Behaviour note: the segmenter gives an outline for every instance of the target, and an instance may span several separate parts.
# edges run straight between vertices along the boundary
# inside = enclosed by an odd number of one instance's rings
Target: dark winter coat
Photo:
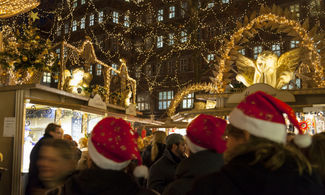
[[[30,161],[28,177],[28,182],[26,188],[25,195],[27,195],[31,194],[30,190],[33,188],[41,188],[42,186],[41,182],[39,179],[38,174],[39,176],[37,165],[37,161],[39,157],[39,151],[45,140],[49,139],[53,139],[52,136],[48,135],[44,135],[35,145],[32,150],[30,154]]]
[[[153,162],[151,159],[151,153],[152,145],[147,146],[144,151],[143,150],[142,157],[143,165],[147,166],[149,169],[153,163],[154,164],[158,159],[160,159],[164,152],[165,148],[165,144],[157,143],[158,149],[158,153],[155,159],[154,160]]]
[[[163,193],[165,195],[185,195],[191,188],[192,183],[195,179],[200,177],[220,170],[223,165],[223,159],[222,154],[219,154],[214,151],[208,150],[204,150],[191,155],[188,159],[183,160],[178,166],[176,170],[176,180],[167,186]]]
[[[310,175],[306,173],[299,175],[298,169],[295,160],[286,155],[286,161],[282,167],[274,171],[267,169],[260,163],[250,166],[249,163],[253,161],[254,155],[252,152],[247,154],[238,156],[233,159],[218,172],[207,176],[195,182],[192,190],[187,194],[192,195],[225,195],[223,194],[232,195],[299,195],[308,195],[306,194],[319,195],[324,194],[323,187],[319,177],[314,174]]]
[[[87,169],[81,171],[73,176],[65,183],[63,187],[57,188],[47,193],[47,195],[155,195],[155,193],[149,190],[140,188],[135,181],[134,178],[128,175],[122,171],[106,170],[100,169]]]
[[[173,154],[172,153],[168,148],[164,152],[163,156],[155,163],[151,166],[149,173],[148,184],[148,188],[156,191],[160,193],[162,193],[165,187],[175,179],[175,174],[176,168],[179,163],[181,160]]]

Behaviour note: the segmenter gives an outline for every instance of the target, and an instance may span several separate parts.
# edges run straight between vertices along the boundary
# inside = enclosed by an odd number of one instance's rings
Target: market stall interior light
[[[2,0],[0,3],[0,18],[8,18],[19,14],[24,13],[28,11],[37,7],[40,3],[38,0]]]

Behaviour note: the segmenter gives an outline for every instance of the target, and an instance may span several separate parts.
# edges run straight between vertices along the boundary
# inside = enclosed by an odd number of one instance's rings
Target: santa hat
[[[294,141],[298,146],[303,148],[308,147],[311,143],[311,137],[307,135],[302,135],[304,134],[297,120],[294,112],[292,108],[283,102],[261,91],[258,91],[248,96],[230,113],[229,118],[230,123],[237,128],[242,129],[247,131],[251,134],[255,136],[265,138],[278,143],[286,143],[286,127],[285,120],[283,116],[283,113],[287,114],[289,121],[299,130],[299,135],[295,135]]]
[[[215,151],[218,153],[223,153],[226,148],[226,142],[222,138],[226,128],[227,124],[225,120],[210,115],[200,114],[188,125],[187,130],[187,134],[185,139],[189,146],[191,152],[195,153],[199,151],[210,149]]]
[[[128,166],[131,160],[137,160],[138,164],[139,165],[143,164],[141,158],[137,145],[137,139],[135,134],[129,124],[125,120],[112,117],[107,117],[98,122],[92,131],[91,136],[88,140],[88,148],[90,157],[95,164],[102,169],[121,170]],[[148,168],[144,166],[137,166],[133,172],[136,177],[146,177],[148,173]]]

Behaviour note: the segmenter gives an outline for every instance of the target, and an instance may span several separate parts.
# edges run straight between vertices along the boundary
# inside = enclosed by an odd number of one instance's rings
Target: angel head
[[[264,51],[258,55],[256,62],[256,67],[260,72],[264,72],[272,70],[275,70],[277,67],[278,56],[272,52],[270,51]]]

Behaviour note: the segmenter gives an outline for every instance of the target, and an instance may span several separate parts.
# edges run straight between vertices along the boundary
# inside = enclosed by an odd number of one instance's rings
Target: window
[[[147,24],[151,24],[152,22],[152,14],[150,13],[149,12],[146,16],[146,22]]]
[[[293,41],[290,41],[290,48],[294,48],[298,47],[298,46],[300,42],[295,40],[291,40]]]
[[[238,52],[243,55],[246,55],[245,49],[240,49]]]
[[[67,24],[69,23],[65,24],[65,31],[64,29],[65,34],[69,33],[69,24]]]
[[[118,24],[119,14],[118,12],[114,11],[113,12],[113,23],[114,23]]]
[[[164,110],[168,108],[173,98],[173,91],[162,91],[164,92],[159,92],[159,98],[158,105],[159,103],[158,108],[160,110]]]
[[[60,36],[61,34],[61,27],[59,26],[57,26],[57,28],[56,32],[57,36]]]
[[[85,17],[83,17],[82,19],[81,17],[80,28],[81,29],[85,29]]]
[[[138,80],[141,76],[141,69],[137,69],[136,72],[135,76]]]
[[[124,16],[124,25],[125,27],[129,27],[130,25],[130,19],[128,15]]]
[[[191,93],[189,94],[185,97],[184,98],[182,102],[182,108],[185,109],[193,108],[194,102],[194,93]]]
[[[224,4],[228,4],[229,2],[229,0],[222,0],[223,5]]]
[[[44,72],[43,75],[43,83],[51,83],[51,73],[47,72]]]
[[[167,64],[167,73],[169,73],[169,74],[173,72],[173,61],[168,61]]]
[[[163,46],[163,36],[158,36],[157,39],[157,48],[162,48]]]
[[[112,64],[112,68],[113,68],[117,70],[118,69],[118,65],[114,63]],[[117,73],[116,72],[112,70],[111,73],[111,75],[117,75]]]
[[[102,74],[102,66],[99,64],[97,64],[97,70],[96,75],[99,76]]]
[[[85,4],[85,1],[87,0],[81,0],[81,5]]]
[[[210,2],[212,3],[208,3],[207,8],[211,8],[214,7],[214,2]]]
[[[91,64],[89,67],[89,73],[92,74],[93,74],[93,66]]]
[[[58,83],[59,74],[57,73],[55,73],[55,77],[54,82],[57,83]]]
[[[292,80],[288,83],[289,84],[283,86],[282,89],[300,89],[301,87],[301,79],[297,78]]]
[[[209,62],[213,61],[215,59],[215,55],[213,54],[208,54],[207,59]]]
[[[278,42],[277,44],[273,44],[272,46],[272,50],[276,55],[280,56],[281,54],[280,44]]]
[[[60,58],[60,48],[58,48],[55,50],[59,60]]]
[[[185,58],[181,59],[180,58],[179,64],[180,62],[179,66],[180,64],[180,72],[184,72],[188,71],[188,63],[187,59],[183,59]]]
[[[89,26],[93,26],[94,24],[94,18],[95,20],[94,15],[95,14],[91,14],[89,18]]]
[[[72,31],[76,31],[77,29],[77,22],[78,21],[74,20],[72,26]]]
[[[146,68],[145,73],[146,71],[146,75],[151,76],[152,72],[152,68],[150,64],[147,64],[145,70]]]
[[[293,4],[295,5],[291,5],[289,9],[290,9],[290,12],[295,14],[299,19],[300,15],[300,8],[299,4]]]
[[[181,5],[181,16],[184,17],[185,17],[185,16],[187,9],[187,2],[182,2]]]
[[[157,20],[159,21],[163,21],[163,9],[159,9],[161,10],[158,10],[158,15]]]
[[[257,59],[259,53],[260,54],[262,51],[262,46],[255,46],[253,50],[254,58],[255,59]]]
[[[187,40],[187,32],[183,31],[181,31],[181,43],[185,43]]]
[[[98,15],[98,23],[102,23],[103,21],[104,16],[104,12],[102,11],[100,11]]]
[[[169,9],[169,17],[170,19],[175,17],[175,6],[170,6]]]
[[[140,111],[149,110],[150,108],[149,100],[149,96],[147,95],[138,95],[137,98],[137,107]]]
[[[72,5],[73,3],[73,8],[76,8],[78,4],[78,0],[73,0],[73,1]]]
[[[174,33],[169,33],[168,37],[169,35],[169,45],[173,45],[174,43]]]

